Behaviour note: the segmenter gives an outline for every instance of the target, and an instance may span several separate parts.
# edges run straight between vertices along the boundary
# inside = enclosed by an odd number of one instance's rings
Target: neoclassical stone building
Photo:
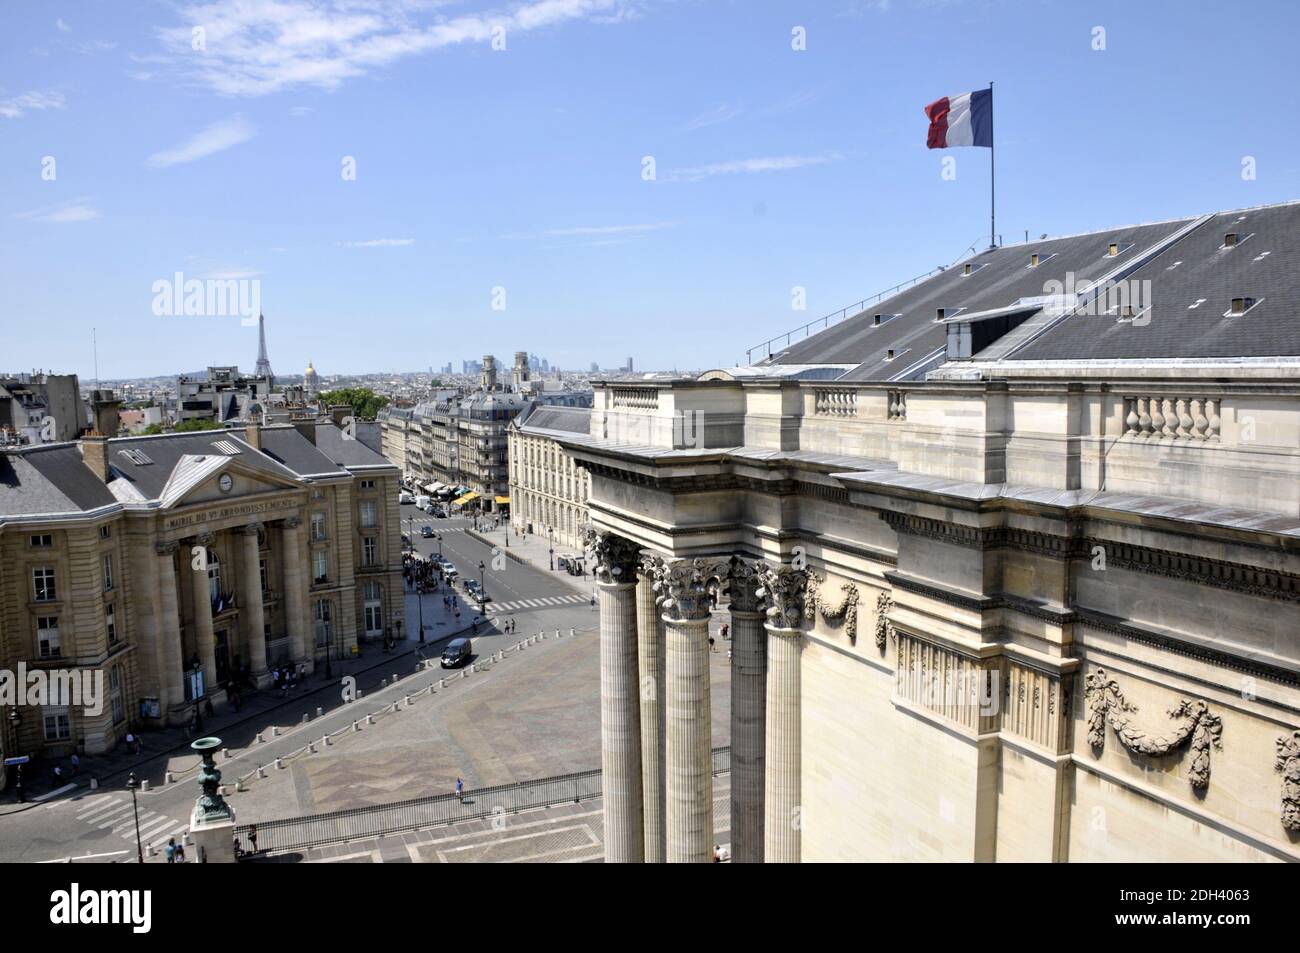
[[[585,534],[588,524],[587,500],[590,493],[590,476],[587,470],[578,467],[571,454],[555,440],[556,435],[586,434],[590,432],[591,409],[583,407],[556,407],[537,405],[511,423],[509,434],[511,524],[514,529],[547,537],[564,546],[580,549],[585,545]]]
[[[708,861],[713,843],[707,588],[718,586],[733,629],[731,845],[737,861],[1294,861],[1300,858],[1300,315],[1300,205],[1287,204],[992,249],[752,365],[661,383],[598,385],[589,435],[556,438],[592,476],[591,512],[601,614],[603,756],[608,860]]]
[[[267,685],[269,666],[347,656],[361,639],[381,637],[390,626],[400,635],[403,602],[397,468],[331,423],[313,423],[118,439],[91,434],[79,441],[0,453],[0,667],[101,672],[112,703],[93,716],[74,708],[19,708],[17,732],[7,710],[2,716],[6,752],[95,753],[111,748],[130,729],[187,720],[197,697],[220,703],[242,669],[255,685]]]

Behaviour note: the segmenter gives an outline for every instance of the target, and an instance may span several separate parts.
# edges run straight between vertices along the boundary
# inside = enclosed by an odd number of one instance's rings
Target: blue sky
[[[154,282],[174,276],[258,280],[275,369],[299,373],[310,357],[323,373],[415,369],[525,348],[565,367],[614,366],[634,355],[638,368],[700,368],[735,364],[746,347],[955,258],[988,233],[988,150],[926,151],[924,104],[995,81],[999,232],[1010,241],[1300,197],[1300,134],[1294,114],[1294,41],[1300,6],[1293,3],[1132,2],[643,0],[213,0],[209,2],[0,2],[0,280],[5,290],[0,372],[40,367],[92,376],[91,327],[97,327],[101,377],[175,373],[217,363],[253,364],[257,330],[231,317],[154,315]],[[940,176],[943,156],[957,158],[955,181]],[[794,310],[793,288],[806,288],[806,311]],[[356,179],[342,177],[345,156],[356,159]],[[654,157],[655,180],[643,178],[643,156]],[[505,310],[493,310],[493,289],[505,288]],[[1242,178],[1243,158],[1253,157],[1256,178]],[[807,49],[794,50],[794,28],[802,27]]]

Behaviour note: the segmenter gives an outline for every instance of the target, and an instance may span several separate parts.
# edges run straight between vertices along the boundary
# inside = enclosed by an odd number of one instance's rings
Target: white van
[[[411,504],[415,502],[415,497],[409,491],[401,491],[399,494],[399,505]]]
[[[415,497],[415,505],[421,510],[425,510],[426,506],[431,503],[431,498],[427,495],[420,495]]]

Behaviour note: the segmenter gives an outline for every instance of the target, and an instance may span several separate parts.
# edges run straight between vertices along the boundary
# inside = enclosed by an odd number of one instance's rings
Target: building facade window
[[[35,601],[40,602],[56,601],[57,595],[54,569],[49,567],[35,567],[32,572],[33,576],[34,592]]]
[[[70,717],[67,708],[51,708],[44,711],[44,737],[46,741],[63,741],[71,738]]]
[[[313,513],[311,516],[311,528],[310,532],[312,541],[322,541],[326,539],[325,517],[325,513]]]
[[[103,575],[103,587],[105,591],[111,591],[114,587],[112,554],[105,554],[102,559]]]
[[[320,599],[315,602],[314,612],[316,636],[316,647],[324,647],[332,641],[332,612],[330,600]]]
[[[58,616],[38,617],[36,622],[39,657],[44,659],[61,657],[61,642]]]
[[[99,528],[99,535],[101,539],[109,539],[111,536],[111,528],[107,525],[101,525]]]
[[[269,591],[269,575],[266,557],[259,557],[260,590],[264,593]]]
[[[381,635],[383,630],[382,613],[382,588],[379,583],[372,580],[366,582],[363,593],[364,597],[364,627],[367,635]]]
[[[106,606],[106,630],[108,643],[111,645],[117,643],[117,629],[116,622],[115,605],[111,603]]]
[[[48,548],[52,546],[52,534],[35,534],[30,537],[30,545],[34,548]]]
[[[207,561],[208,567],[207,572],[209,583],[209,593],[211,602],[215,605],[218,601],[221,593],[221,576],[220,561],[216,552],[210,549],[207,552]]]
[[[362,544],[362,565],[365,567],[374,567],[377,563],[377,538],[373,536],[363,537]]]
[[[325,551],[319,551],[313,554],[313,572],[314,582],[318,584],[325,583],[328,579],[327,564],[327,557]]]
[[[119,724],[125,720],[125,709],[121,670],[121,666],[115,666],[110,671],[110,691],[111,705],[113,724]]]
[[[360,508],[360,525],[363,527],[373,527],[377,525],[377,504],[374,500],[361,501]]]

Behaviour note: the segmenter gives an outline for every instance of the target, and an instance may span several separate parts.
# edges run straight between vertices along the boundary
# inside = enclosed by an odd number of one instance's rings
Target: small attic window
[[[151,465],[153,462],[146,454],[139,450],[133,449],[123,449],[118,452],[129,461],[137,466],[142,466]]]
[[[901,316],[901,313],[876,313],[873,318],[873,327],[878,327]]]
[[[886,354],[885,360],[890,361],[894,360],[895,356],[895,349],[887,349]]]
[[[1243,296],[1244,297],[1235,297],[1231,299],[1230,309],[1224,314],[1229,317],[1245,315],[1258,304],[1261,299]]]
[[[967,309],[964,307],[959,307],[955,308],[936,308],[936,314],[935,321],[940,322],[953,317]]]
[[[1223,243],[1224,247],[1232,247],[1236,245],[1238,241],[1238,234],[1235,232],[1229,232],[1225,234]]]
[[[1116,242],[1110,242],[1107,247],[1107,251],[1105,257],[1116,257],[1132,248],[1134,244],[1133,242],[1124,243]]]
[[[1244,243],[1252,237],[1255,233],[1244,234],[1234,231],[1225,233],[1222,245],[1220,246],[1220,250],[1225,250],[1233,248]]]
[[[1028,267],[1035,268],[1056,257],[1056,253],[1049,253],[1043,254],[1036,252],[1030,255]]]
[[[975,263],[968,262],[964,265],[962,275],[964,277],[970,276],[987,266],[987,262]]]

